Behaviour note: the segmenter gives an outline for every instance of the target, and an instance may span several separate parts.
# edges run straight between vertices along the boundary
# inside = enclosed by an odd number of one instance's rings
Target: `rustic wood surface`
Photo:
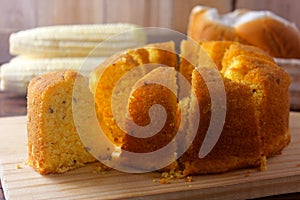
[[[13,116],[26,115],[27,111],[26,110],[26,97],[22,96],[19,96],[12,93],[8,93],[0,92],[0,118],[3,117]],[[3,188],[2,187],[1,180],[0,182],[0,200],[4,200]],[[1,135],[1,131],[0,133]]]
[[[13,94],[13,93],[0,92],[0,117],[8,116],[25,115],[26,115],[27,111],[26,110],[26,97]]]
[[[21,192],[21,196],[15,196],[11,193],[12,197],[17,197],[10,199],[15,199],[22,196],[33,195],[29,192],[41,190],[28,186],[29,182],[25,179],[31,179],[36,184],[45,185],[47,192],[54,190],[53,197],[64,197],[65,193],[68,189],[62,193],[57,194],[57,188],[62,187],[67,187],[73,191],[77,200],[85,196],[80,196],[82,191],[88,184],[81,179],[85,176],[89,176],[101,178],[101,173],[91,173],[96,166],[90,165],[81,169],[73,171],[64,175],[55,175],[48,179],[44,177],[40,176],[24,163],[26,159],[26,131],[25,116],[13,118],[0,118],[0,136],[2,143],[0,146],[0,151],[2,162],[4,171],[14,178],[8,179],[8,175],[5,181],[12,180],[10,187],[17,191]],[[287,193],[299,191],[300,177],[300,158],[299,149],[300,139],[299,134],[293,137],[297,144],[293,143],[284,152],[282,157],[278,156],[270,160],[266,174],[252,170],[244,170],[232,172],[220,176],[221,178],[215,181],[211,181],[208,185],[218,183],[223,185],[214,191],[214,193],[223,194],[222,199],[227,198],[232,200],[232,194],[236,193],[245,198],[246,197],[241,195],[247,193],[252,194],[246,198],[257,198],[258,191],[268,195],[284,192],[285,188]],[[127,177],[127,175],[119,172],[109,172],[104,177],[108,178],[107,181],[114,179],[123,188],[126,184],[121,181],[127,180],[138,181],[141,185],[145,184],[153,189],[158,187],[162,191],[170,192],[175,187],[189,186],[195,189],[201,185],[199,181],[203,181],[205,177],[198,176],[193,177],[193,182],[189,183],[183,180],[172,182],[166,185],[162,185],[159,183],[159,174],[147,174],[142,176]],[[238,189],[238,187],[228,193],[225,192],[224,188],[228,187],[228,182],[231,183],[236,181],[241,184],[245,181],[250,180],[255,181],[258,176],[262,179],[255,184],[272,183],[273,189],[269,190],[275,193],[268,193],[266,188],[261,191],[254,188],[244,188],[245,190]],[[15,97],[11,94],[0,93],[1,111],[7,104],[2,102],[11,102],[7,105],[13,105],[14,102],[24,109],[16,109],[10,114],[6,111],[8,115],[17,115],[18,110],[23,116],[27,100],[23,97]],[[300,130],[300,113],[293,112],[291,120],[292,135],[297,134]],[[300,199],[300,193],[291,193],[293,194],[276,195],[259,198],[260,200],[275,199],[283,200],[286,199]],[[273,176],[282,177],[277,180],[268,181],[268,176]],[[192,194],[187,191],[186,194],[180,193],[175,198]],[[99,180],[90,177],[91,181],[95,181],[95,184],[100,184]],[[9,157],[3,155],[4,151],[14,155]],[[94,193],[101,190],[99,188],[91,187]],[[14,142],[18,142],[17,148],[10,144]],[[127,190],[124,194],[129,195],[134,195]],[[4,200],[3,194],[0,193],[0,200]],[[74,182],[75,185],[69,185],[67,181]],[[255,183],[250,181],[249,183],[252,187]],[[35,199],[43,198],[40,196],[35,196]],[[167,195],[160,196],[164,198],[170,197]],[[123,194],[119,194],[115,197],[121,197]],[[288,149],[294,149],[291,153]],[[284,158],[280,161],[275,159]],[[212,177],[216,178],[219,176],[210,176]],[[152,182],[154,178],[157,182]],[[58,185],[54,184],[57,180]],[[18,179],[22,176],[22,180]],[[146,189],[145,193],[149,193]],[[206,197],[210,197],[207,193]],[[18,164],[21,169],[18,169]],[[84,175],[82,178],[80,174]]]

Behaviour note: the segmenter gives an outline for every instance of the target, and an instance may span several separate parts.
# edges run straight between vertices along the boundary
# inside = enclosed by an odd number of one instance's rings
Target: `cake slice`
[[[68,71],[61,71],[51,72],[47,74],[33,78],[29,85],[28,92],[28,115],[27,127],[28,133],[28,164],[32,166],[35,170],[41,174],[56,173],[60,173],[83,166],[86,163],[97,161],[87,150],[82,143],[78,134],[74,122],[72,105],[90,93],[88,89],[83,87],[81,91],[81,95],[73,96],[73,88],[75,81],[84,85],[86,81],[85,78],[75,71],[72,70]]]

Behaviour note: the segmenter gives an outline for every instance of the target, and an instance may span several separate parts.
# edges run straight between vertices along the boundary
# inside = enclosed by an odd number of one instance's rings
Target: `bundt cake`
[[[126,131],[122,131],[121,138],[114,142],[124,150],[142,153],[151,152],[160,148],[172,138],[178,129],[180,123],[185,123],[186,130],[190,130],[193,125],[198,122],[198,131],[189,149],[176,161],[170,165],[172,169],[182,171],[183,175],[194,174],[215,173],[247,167],[256,166],[264,167],[266,163],[266,158],[280,152],[290,142],[289,127],[289,98],[288,89],[290,82],[289,76],[284,70],[277,66],[271,57],[263,51],[255,47],[245,45],[235,42],[200,42],[200,46],[192,41],[182,41],[181,48],[181,54],[179,71],[191,84],[192,91],[196,98],[188,97],[176,103],[174,97],[169,95],[169,91],[156,84],[150,84],[148,80],[170,79],[169,75],[163,73],[163,68],[158,68],[139,79],[136,83],[141,87],[129,87],[131,91],[127,103],[128,113],[124,115],[142,127],[150,124],[148,112],[152,104],[161,103],[165,107],[168,116],[163,128],[157,135],[146,138],[137,138],[128,133],[133,130],[133,123],[125,122]],[[207,87],[207,83],[195,68],[205,66],[208,71],[214,68],[216,64],[223,82],[226,95],[226,115],[222,132],[218,141],[210,153],[205,158],[199,158],[199,150],[207,133],[211,118],[212,105],[209,92]],[[99,107],[104,107],[100,103],[111,96],[99,97],[100,91],[104,90],[101,80],[108,76],[103,73],[99,82],[90,82],[92,88],[96,88],[94,95],[97,108],[99,122],[106,121],[101,119],[102,114]],[[175,141],[176,154],[186,139],[191,140],[190,132],[186,132],[186,138],[182,138],[182,141]],[[200,121],[194,121],[190,116],[195,111],[195,106],[199,106]],[[186,93],[186,88],[181,88],[179,80],[177,94]],[[124,61],[125,66],[135,67],[125,64],[131,60],[125,62],[124,53],[116,62]],[[117,132],[113,130],[109,133],[115,138]],[[171,57],[171,64],[176,62],[175,57]],[[180,116],[182,112],[185,116],[183,122]],[[168,119],[174,120],[174,125],[169,123]],[[110,121],[114,120],[110,112]],[[134,161],[128,165],[135,165]],[[96,69],[93,75],[98,74]],[[105,86],[110,82],[105,81]],[[163,170],[171,169],[168,167]],[[152,164],[155,162],[151,159]],[[111,128],[111,125],[106,125]],[[158,158],[163,159],[163,156]]]
[[[290,142],[289,123],[289,89],[290,80],[288,74],[276,64],[268,54],[255,47],[227,41],[196,42],[188,40],[182,41],[179,59],[174,51],[174,43],[170,42],[150,45],[116,54],[97,67],[91,74],[89,80],[89,90],[82,86],[82,91],[72,95],[74,79],[85,85],[84,78],[74,71],[55,72],[33,79],[28,88],[28,121],[29,163],[41,174],[63,172],[95,160],[81,142],[78,136],[72,113],[77,101],[84,102],[87,109],[91,104],[96,114],[96,120],[109,140],[118,150],[118,154],[106,157],[120,160],[120,164],[135,168],[146,167],[146,171],[157,170],[168,172],[177,172],[181,175],[216,173],[248,167],[265,167],[266,158],[279,153]],[[223,125],[216,143],[207,155],[199,154],[206,140],[210,139],[215,133],[210,132],[211,121],[220,121]],[[125,152],[143,154],[142,159],[127,159]],[[222,105],[215,105],[212,98],[220,98],[223,94],[225,99]],[[227,112],[223,116],[215,116],[213,110],[220,108]],[[79,100],[90,95],[94,101]],[[155,131],[147,135],[147,128]],[[169,145],[166,151],[160,150]],[[221,81],[217,82],[219,76]]]

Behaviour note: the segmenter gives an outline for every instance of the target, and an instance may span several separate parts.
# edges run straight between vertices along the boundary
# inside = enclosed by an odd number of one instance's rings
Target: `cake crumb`
[[[192,176],[187,176],[186,179],[187,182],[192,182],[192,178],[193,180]]]
[[[265,156],[262,158],[262,162],[259,169],[261,171],[266,171],[267,169],[267,158]]]
[[[98,165],[99,166],[95,166],[95,170],[93,171],[98,172],[102,171],[102,167]]]
[[[164,178],[175,179],[182,179],[187,177],[184,175],[183,176],[183,172],[179,170],[171,170],[168,172],[164,172],[160,175]]]
[[[262,171],[266,171],[267,170],[267,166],[263,164],[264,165],[261,165],[259,170]]]
[[[161,178],[160,181],[161,184],[169,184],[170,183],[168,178]]]
[[[106,172],[110,170],[111,168],[108,167],[104,165],[100,164],[94,166],[94,170],[91,172],[95,173],[99,173],[99,172],[104,174]]]
[[[248,169],[245,175],[243,176],[248,177],[249,177],[251,173],[250,169],[249,171]]]
[[[164,178],[166,178],[170,176],[171,175],[167,172],[164,172],[160,175]]]
[[[22,169],[21,164],[17,164],[16,167],[18,169]]]

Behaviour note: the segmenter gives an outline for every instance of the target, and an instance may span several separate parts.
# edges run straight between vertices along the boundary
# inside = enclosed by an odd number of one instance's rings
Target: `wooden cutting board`
[[[282,154],[269,159],[266,171],[261,172],[256,169],[251,169],[239,170],[221,174],[213,175],[193,176],[190,183],[186,179],[172,180],[167,184],[160,184],[160,173],[131,174],[115,171],[97,172],[97,164],[91,164],[87,166],[64,174],[60,174],[43,176],[38,174],[25,164],[27,147],[26,130],[26,117],[0,118],[0,155],[1,165],[0,175],[6,199],[10,200],[13,199],[196,199],[247,199],[292,192],[300,192],[300,113],[291,112],[291,117],[290,124],[292,136],[292,141]]]

